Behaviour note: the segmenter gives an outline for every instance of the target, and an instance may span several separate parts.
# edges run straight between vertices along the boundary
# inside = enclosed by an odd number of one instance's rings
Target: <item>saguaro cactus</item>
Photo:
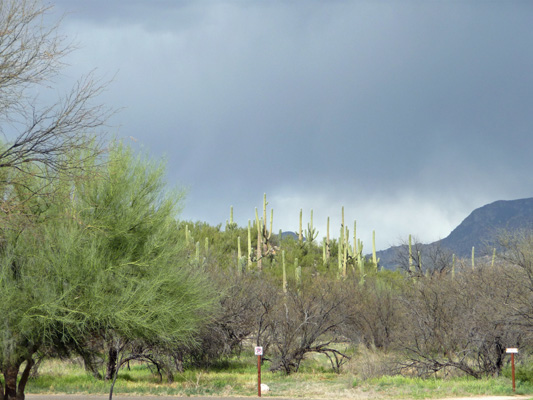
[[[311,209],[310,219],[310,223],[308,223],[308,226],[306,236],[306,241],[309,245],[313,243],[313,241],[317,238],[318,234],[318,233],[314,227],[313,222],[313,210]]]
[[[347,242],[346,237],[346,232],[344,220],[344,206],[342,206],[341,211],[341,222],[340,233],[338,243],[338,261],[339,275],[343,278],[345,278],[347,274],[346,273],[347,250],[346,246]]]
[[[259,270],[262,270],[262,238],[262,224],[260,220],[259,220],[257,208],[255,208],[255,212],[256,224],[258,233],[257,236],[257,245],[256,252],[257,266]]]
[[[359,270],[361,277],[365,277],[365,262],[366,260],[364,255],[363,254],[363,243],[360,239],[357,242],[357,247],[358,251],[357,256],[357,261]],[[363,282],[364,284],[364,279]]]
[[[372,237],[372,260],[377,272],[378,267],[378,263],[379,261],[377,258],[376,253],[375,234],[375,230],[373,230]]]
[[[349,231],[347,227],[344,228],[345,231],[343,236],[344,240],[343,251],[343,277],[345,278],[347,275],[347,263],[348,259],[349,241]]]
[[[236,228],[237,226],[238,225],[234,222],[233,215],[233,206],[230,206],[230,217],[229,221],[226,221],[226,230],[231,230]]]
[[[238,253],[237,251],[237,273],[239,276],[242,272],[242,261],[241,242],[241,238],[239,235],[237,238]]]
[[[270,230],[267,229],[266,226],[267,203],[266,194],[264,194],[263,205],[263,215],[262,219],[259,219],[257,207],[255,210],[255,214],[257,227],[258,231],[257,248],[257,265],[259,270],[263,269],[262,268],[262,259],[264,255],[270,254],[272,247],[270,243],[271,236],[272,232],[273,218],[273,211],[271,208],[270,226]]]
[[[345,277],[343,268],[344,262],[343,256],[344,254],[344,228],[341,224],[340,233],[340,234],[338,242],[338,263],[339,275],[344,278]]]

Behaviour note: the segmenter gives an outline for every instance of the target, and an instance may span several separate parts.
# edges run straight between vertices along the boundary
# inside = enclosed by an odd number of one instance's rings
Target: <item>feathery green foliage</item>
[[[127,341],[140,340],[152,343],[168,344],[194,341],[194,333],[209,316],[213,301],[207,281],[198,271],[193,271],[187,266],[179,237],[175,219],[182,193],[164,193],[164,167],[133,155],[131,150],[116,142],[111,148],[108,160],[91,179],[55,179],[48,184],[56,186],[52,196],[32,198],[8,185],[3,186],[4,205],[12,207],[14,211],[6,217],[11,224],[2,224],[0,255],[0,366],[7,382],[11,379],[6,373],[16,374],[24,360],[30,365],[36,352],[45,347],[68,347],[76,343],[80,344],[94,336],[113,337]],[[36,176],[29,180],[26,172],[27,185],[40,185],[42,178]]]

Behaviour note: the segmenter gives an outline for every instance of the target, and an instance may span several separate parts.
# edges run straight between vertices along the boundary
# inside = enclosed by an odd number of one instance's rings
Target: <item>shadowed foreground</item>
[[[187,399],[202,400],[249,400],[253,398],[257,398],[257,396],[245,397],[217,397],[213,396],[203,397],[160,396],[136,396],[114,395],[113,398],[117,400],[183,400]],[[110,397],[107,395],[88,395],[54,394],[26,394],[26,400],[65,400],[69,399],[78,400],[106,400]],[[530,396],[477,396],[473,397],[447,398],[445,400],[517,400],[530,399]],[[280,400],[291,400],[290,398],[272,397],[266,395],[263,397]],[[311,398],[305,398],[308,400],[314,400]]]
[[[256,397],[220,397],[212,396],[206,397],[186,396],[182,397],[178,396],[137,396],[113,395],[113,399],[118,400],[183,400],[187,399],[202,400],[249,400]],[[26,394],[26,400],[68,400],[70,399],[75,400],[108,400],[109,395],[82,395],[60,394]],[[271,399],[284,400],[292,400],[288,398],[270,397]],[[501,400],[507,400],[502,398]],[[314,400],[310,398],[309,400]]]

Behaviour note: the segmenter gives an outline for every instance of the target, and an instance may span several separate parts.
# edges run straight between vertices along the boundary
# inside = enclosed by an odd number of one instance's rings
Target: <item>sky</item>
[[[99,100],[120,111],[109,121],[109,135],[121,138],[154,158],[167,160],[167,184],[188,190],[180,218],[224,226],[233,205],[235,221],[242,227],[255,218],[256,206],[261,212],[264,192],[274,213],[274,230],[297,230],[300,208],[307,225],[312,210],[320,238],[326,235],[326,220],[330,216],[332,236],[338,236],[342,206],[352,235],[353,220],[368,251],[374,229],[378,250],[402,243],[412,234],[425,244],[445,237],[474,209],[494,201],[533,197],[533,50],[533,3],[526,1],[339,1],[305,1],[55,0],[49,18],[63,17],[59,30],[78,46],[66,59],[65,82],[93,70],[104,80],[113,79]]]

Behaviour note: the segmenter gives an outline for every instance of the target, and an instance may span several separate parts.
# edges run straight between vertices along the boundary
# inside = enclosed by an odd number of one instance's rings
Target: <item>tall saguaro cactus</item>
[[[339,274],[343,279],[345,276],[343,267],[344,263],[344,256],[343,258],[344,252],[344,228],[341,224],[340,233],[340,234],[338,242],[338,264]]]
[[[264,194],[263,203],[263,217],[259,219],[258,211],[256,207],[255,211],[256,223],[258,231],[257,246],[257,265],[259,270],[263,269],[262,268],[262,259],[264,255],[269,254],[271,247],[270,241],[272,233],[273,217],[273,209],[271,209],[270,218],[270,229],[267,229],[267,223],[266,219],[267,211],[266,211],[268,202],[267,204],[266,194]]]
[[[358,239],[357,244],[357,252],[358,250],[357,256],[357,260],[359,271],[361,277],[360,280],[360,284],[364,284],[365,280],[366,273],[365,272],[365,265],[366,259],[364,255],[363,254],[363,243],[362,241]]]
[[[314,227],[313,222],[313,210],[311,209],[310,219],[310,223],[308,223],[308,226],[306,236],[306,243],[310,245],[314,242],[318,235],[318,233]]]
[[[377,271],[378,265],[378,261],[376,254],[375,234],[375,230],[373,230],[372,239],[372,261]]]
[[[237,226],[237,225],[234,221],[233,214],[234,216],[233,210],[233,206],[230,206],[230,217],[229,221],[226,221],[226,230],[231,230],[236,228]]]
[[[341,222],[340,235],[338,245],[339,274],[342,278],[346,278],[347,274],[347,269],[348,247],[348,234],[349,236],[348,230],[345,225],[344,216],[344,206],[342,206],[341,213]]]
[[[257,208],[255,208],[255,213],[257,232],[258,230],[257,239],[257,243],[256,254],[257,264],[258,270],[262,271],[262,249],[263,245],[262,236],[262,225],[263,225],[259,219],[258,214]]]

